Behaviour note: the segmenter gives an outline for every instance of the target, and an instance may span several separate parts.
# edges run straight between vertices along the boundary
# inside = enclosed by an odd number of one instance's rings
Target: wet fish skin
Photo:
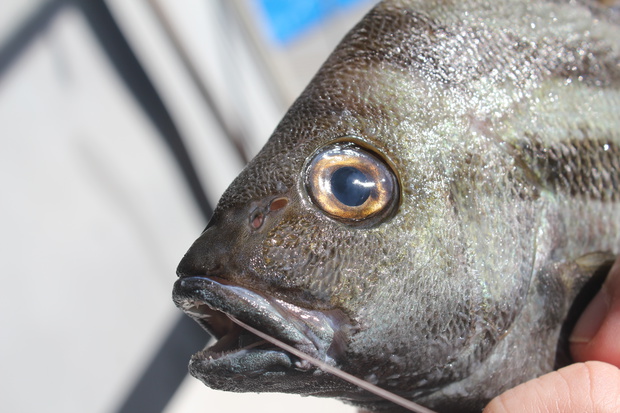
[[[346,371],[441,411],[477,411],[491,398],[510,387],[553,369],[561,328],[573,299],[598,266],[620,251],[620,11],[618,5],[592,1],[383,1],[344,38],[282,121],[264,148],[223,194],[210,225],[183,258],[178,270],[180,276],[214,276],[308,310],[345,313],[352,325],[342,333],[343,348],[332,361]],[[397,172],[401,195],[395,215],[373,226],[350,226],[328,217],[311,201],[304,186],[306,165],[316,152],[335,140],[350,137],[381,155]],[[280,391],[342,398],[371,410],[397,411],[395,407],[325,375],[286,368],[244,376],[237,373],[245,368],[234,361],[215,368],[197,364],[191,372],[210,386],[233,391]],[[264,220],[257,230],[251,226],[252,213],[264,210]],[[272,200],[286,198],[286,206],[270,212]]]

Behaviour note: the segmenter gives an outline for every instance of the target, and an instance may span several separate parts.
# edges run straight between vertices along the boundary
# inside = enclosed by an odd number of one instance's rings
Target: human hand
[[[575,412],[620,412],[620,257],[615,263],[600,291],[586,309],[576,325],[570,338],[571,353],[576,363],[520,385],[502,394],[491,401],[482,413],[505,413],[522,412],[526,413]]]

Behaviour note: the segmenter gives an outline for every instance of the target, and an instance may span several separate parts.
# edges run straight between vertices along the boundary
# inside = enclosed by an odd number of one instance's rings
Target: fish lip
[[[193,356],[190,363],[190,373],[212,387],[223,388],[217,384],[213,385],[211,376],[215,373],[219,375],[232,374],[258,375],[271,371],[286,371],[309,372],[317,370],[306,362],[270,344],[263,348],[266,343],[230,321],[228,316],[232,316],[294,347],[307,354],[330,364],[335,364],[334,359],[327,354],[331,346],[336,326],[331,316],[323,312],[304,309],[288,303],[214,277],[202,276],[192,276],[179,278],[174,284],[173,299],[177,306],[219,340],[213,346],[207,347]],[[242,344],[245,339],[249,346]]]

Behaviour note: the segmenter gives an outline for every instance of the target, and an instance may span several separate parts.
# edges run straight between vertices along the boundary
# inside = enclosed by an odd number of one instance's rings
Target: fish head
[[[453,189],[438,153],[445,149],[436,134],[464,134],[469,128],[464,122],[428,114],[444,104],[425,80],[373,65],[361,66],[336,59],[338,64],[328,63],[291,109],[260,153],[250,162],[221,198],[209,225],[180,263],[175,291],[176,303],[223,342],[230,339],[234,344],[218,344],[192,357],[190,372],[212,388],[234,391],[275,391],[335,397],[363,404],[374,399],[368,394],[307,365],[279,349],[261,344],[241,351],[259,341],[238,329],[221,313],[230,314],[322,360],[379,385],[404,394],[426,394],[465,377],[476,366],[471,360],[484,354],[492,345],[486,322],[497,309],[492,304],[519,289],[510,281],[500,296],[489,299],[479,279],[471,276],[452,197]]]
[[[476,49],[477,37],[449,35],[425,14],[411,12],[412,4],[431,13],[425,2],[391,2],[380,4],[348,34],[282,120],[261,152],[253,159],[224,193],[206,230],[191,247],[179,265],[174,294],[175,303],[217,337],[219,342],[192,357],[190,372],[211,387],[231,391],[272,391],[336,397],[367,407],[380,408],[382,402],[362,390],[338,380],[235,326],[227,316],[233,316],[327,363],[394,392],[442,407],[442,400],[453,398],[453,409],[469,397],[477,407],[502,390],[536,374],[552,366],[557,328],[566,304],[564,287],[554,281],[536,282],[534,276],[539,218],[537,182],[500,135],[514,135],[506,115],[515,117],[532,76],[511,83],[509,70],[524,71],[517,59],[500,48],[488,56]],[[469,53],[478,59],[478,66],[455,62]],[[473,47],[461,53],[463,43]]]

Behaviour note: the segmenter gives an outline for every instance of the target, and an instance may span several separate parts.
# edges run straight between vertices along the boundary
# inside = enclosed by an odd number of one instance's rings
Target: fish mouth
[[[214,277],[193,276],[179,278],[174,285],[173,298],[176,305],[218,340],[192,356],[189,366],[190,373],[210,387],[221,390],[236,391],[295,391],[296,379],[288,380],[293,375],[322,375],[310,363],[295,356],[260,338],[232,321],[231,316],[315,358],[332,365],[336,365],[336,359],[344,350],[344,332],[349,324],[345,316],[339,310],[327,311],[309,310]],[[288,383],[281,383],[277,376],[287,376]],[[277,388],[273,388],[274,381],[278,382]]]

